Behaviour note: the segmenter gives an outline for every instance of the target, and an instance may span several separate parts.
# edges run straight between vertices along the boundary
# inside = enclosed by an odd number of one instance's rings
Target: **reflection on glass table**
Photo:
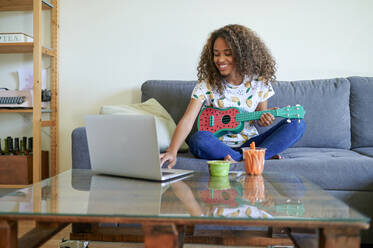
[[[96,175],[88,170],[75,170],[66,172],[25,189],[19,190],[0,199],[0,214],[37,214],[97,216],[156,216],[211,218],[219,217],[244,219],[249,218],[260,218],[288,220],[351,221],[360,220],[364,217],[304,178],[286,174],[265,174],[261,176],[249,176],[242,172],[231,172],[228,177],[211,177],[207,174],[197,173],[187,178],[182,178],[178,181],[169,181],[167,185],[157,182],[110,176]]]

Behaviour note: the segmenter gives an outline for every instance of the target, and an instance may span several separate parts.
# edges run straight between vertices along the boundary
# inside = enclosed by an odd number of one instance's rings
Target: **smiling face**
[[[213,47],[213,59],[214,63],[222,76],[230,83],[235,84],[239,84],[242,82],[238,79],[240,79],[240,75],[236,72],[236,68],[234,58],[232,53],[232,49],[231,49],[223,38],[219,37],[215,40]]]

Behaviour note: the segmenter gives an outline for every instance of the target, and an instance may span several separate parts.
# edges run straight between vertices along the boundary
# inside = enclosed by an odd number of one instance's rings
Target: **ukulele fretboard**
[[[265,113],[269,112],[270,113],[275,117],[278,116],[277,110],[265,110],[265,111],[247,112],[240,113],[236,115],[236,119],[239,123],[240,122],[251,120],[259,120],[262,114]]]

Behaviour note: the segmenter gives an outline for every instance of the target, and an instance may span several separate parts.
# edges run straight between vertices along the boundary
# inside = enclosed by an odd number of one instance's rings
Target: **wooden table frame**
[[[297,247],[301,247],[307,242],[322,248],[326,247],[330,248],[337,247],[356,248],[360,247],[360,229],[369,229],[369,224],[360,222],[331,222],[270,220],[266,219],[230,220],[222,218],[221,219],[175,218],[140,218],[118,217],[82,216],[57,216],[35,215],[4,215],[0,217],[0,247],[5,248],[31,248],[40,246],[58,232],[71,223],[136,223],[142,225],[143,233],[133,236],[132,239],[137,239],[140,243],[142,234],[145,247],[182,247],[185,241],[193,243],[218,243],[222,245],[274,245],[289,244],[289,239],[280,237],[264,237],[259,235],[249,236],[247,232],[228,231],[228,235],[218,237],[208,236],[205,240],[200,236],[191,236],[188,227],[199,224],[205,224],[230,226],[264,226],[271,227],[270,231],[281,229],[286,230],[292,240]],[[300,238],[290,232],[294,228],[305,228],[318,230],[319,234],[316,242]],[[35,228],[17,240],[17,225],[18,220],[34,220],[37,224]],[[129,235],[117,235],[118,239],[113,241],[130,241]]]

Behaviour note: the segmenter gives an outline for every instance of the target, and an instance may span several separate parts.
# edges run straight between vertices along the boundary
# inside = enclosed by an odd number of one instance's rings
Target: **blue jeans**
[[[254,141],[257,147],[267,148],[265,156],[266,160],[282,152],[297,142],[303,135],[306,126],[304,121],[301,119],[299,124],[297,119],[292,119],[291,123],[287,123],[286,118],[265,132],[248,140],[239,148],[233,148],[225,144],[216,137],[210,131],[198,131],[192,135],[189,141],[189,146],[193,155],[199,158],[210,160],[222,160],[228,153],[234,160],[239,161],[243,160],[242,152],[241,148],[244,147],[249,147],[250,143]]]

